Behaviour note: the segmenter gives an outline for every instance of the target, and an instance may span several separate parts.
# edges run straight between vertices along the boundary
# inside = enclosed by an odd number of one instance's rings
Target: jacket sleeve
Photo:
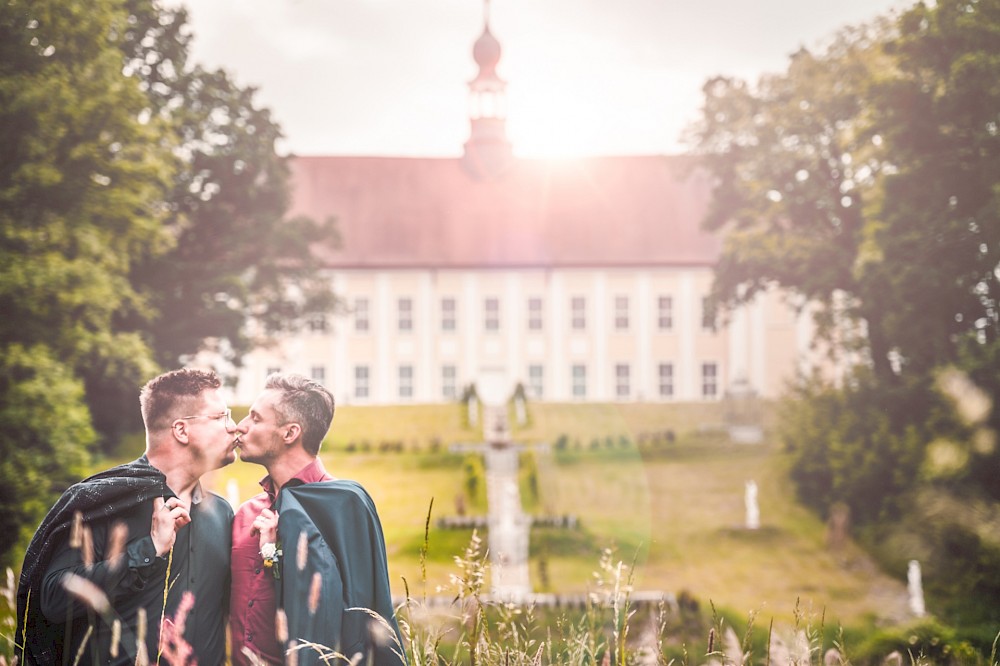
[[[282,599],[289,624],[289,636],[323,644],[350,659],[359,652],[366,657],[373,653],[375,664],[405,664],[404,652],[392,606],[383,536],[374,505],[361,487],[346,481],[299,486],[284,500],[280,511],[279,528],[284,550],[284,572]],[[308,555],[305,569],[297,569],[302,559],[297,553],[299,536],[304,530],[307,535]],[[320,653],[314,650],[308,657],[305,650],[299,650],[299,664],[317,663]],[[318,599],[313,591],[312,603],[302,603],[310,599],[307,589],[317,573],[320,577]]]
[[[305,666],[322,663],[321,658],[332,651],[343,653],[341,641],[344,591],[337,561],[314,523],[294,501],[286,500],[280,516],[279,529],[283,552],[282,573],[279,589],[279,605],[286,614],[288,626],[288,642],[285,650],[298,646],[298,664]]]

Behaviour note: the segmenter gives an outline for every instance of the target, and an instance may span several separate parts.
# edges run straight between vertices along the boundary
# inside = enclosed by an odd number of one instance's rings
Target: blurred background
[[[740,628],[755,614],[795,627],[806,612],[847,628],[863,656],[913,648],[942,662],[987,658],[1000,621],[1000,451],[998,445],[1000,222],[1000,1],[732,3],[710,8],[637,0],[614,4],[562,1],[311,2],[11,0],[0,7],[0,525],[0,562],[16,576],[28,541],[47,510],[68,484],[144,450],[137,389],[154,374],[183,365],[211,366],[224,376],[233,414],[242,415],[271,371],[299,372],[331,387],[339,409],[321,455],[333,475],[362,481],[377,502],[386,535],[394,595],[448,596],[456,561],[476,531],[488,544],[494,598],[571,605],[591,591],[605,549],[630,566],[636,599],[664,599],[698,620],[671,626],[676,651],[721,613]],[[262,469],[238,461],[205,481],[236,504],[256,492]]]

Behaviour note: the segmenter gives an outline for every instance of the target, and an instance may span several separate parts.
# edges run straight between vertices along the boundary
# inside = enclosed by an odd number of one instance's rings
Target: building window
[[[660,363],[658,367],[658,387],[660,397],[665,398],[672,398],[674,394],[674,372],[672,363]]]
[[[369,367],[365,365],[357,365],[354,370],[354,398],[365,399],[369,397]]]
[[[615,329],[620,331],[629,329],[629,300],[627,296],[616,296],[614,302],[614,321]]]
[[[542,398],[544,391],[544,370],[542,365],[534,364],[528,366],[528,389],[531,397],[538,399]]]
[[[412,298],[398,298],[397,318],[398,324],[398,330],[401,332],[410,332],[413,328],[413,307]]]
[[[616,397],[621,398],[628,398],[630,394],[630,366],[627,364],[615,364],[615,389]]]
[[[533,297],[528,299],[528,318],[527,325],[529,330],[534,331],[539,331],[543,329],[542,306],[542,298]]]
[[[498,331],[500,327],[500,316],[499,299],[495,297],[490,297],[485,299],[484,304],[484,329],[491,332]]]
[[[586,299],[581,296],[576,296],[571,298],[571,328],[574,330],[585,330],[586,326]]]
[[[356,332],[369,332],[369,300],[366,298],[356,298],[354,302],[354,327]]]
[[[400,365],[398,371],[398,375],[399,399],[409,399],[413,397],[413,367],[410,365]]]
[[[713,398],[717,396],[718,392],[718,371],[717,364],[713,362],[702,363],[702,396],[705,398]]]
[[[586,366],[581,364],[574,364],[572,367],[572,397],[580,399],[585,398],[587,393],[586,378]]]
[[[455,399],[457,395],[456,388],[456,367],[453,365],[446,365],[442,367],[442,397],[447,400]]]
[[[450,297],[441,299],[441,330],[445,332],[456,331],[456,300]]]
[[[321,383],[325,382],[325,367],[321,366],[312,366],[310,375],[312,380]]]
[[[659,330],[671,330],[673,326],[673,302],[671,296],[659,296],[657,302],[657,318]]]
[[[321,333],[327,331],[327,320],[325,314],[321,313],[317,313],[310,316],[308,319],[307,325],[310,332]]]
[[[701,322],[703,330],[714,332],[716,329],[714,316],[709,306],[709,297],[702,297],[702,315]]]

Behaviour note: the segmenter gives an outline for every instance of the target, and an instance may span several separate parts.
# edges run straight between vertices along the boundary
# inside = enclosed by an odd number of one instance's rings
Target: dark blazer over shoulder
[[[279,533],[283,544],[282,573],[279,588],[279,606],[283,608],[288,620],[288,638],[300,645],[306,640],[349,657],[360,652],[367,658],[373,653],[375,664],[406,664],[405,651],[392,606],[383,533],[374,503],[362,486],[354,481],[337,480],[284,487],[278,497]],[[303,666],[320,663],[321,654],[317,649],[303,648],[298,651],[298,663]],[[307,546],[307,552],[298,552],[302,538]],[[311,590],[317,575],[319,590]]]

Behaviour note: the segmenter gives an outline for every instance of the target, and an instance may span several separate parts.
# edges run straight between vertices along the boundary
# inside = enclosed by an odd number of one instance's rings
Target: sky
[[[697,117],[702,101],[701,86],[710,76],[727,75],[754,82],[763,74],[784,71],[790,54],[802,47],[820,51],[837,30],[910,5],[899,0],[710,0],[703,2],[672,0],[492,0],[489,7],[490,29],[503,47],[498,73],[507,83],[507,133],[516,155],[527,157],[669,154],[684,152],[683,131]],[[477,73],[471,46],[482,32],[486,10],[481,0],[166,0],[166,6],[185,5],[194,36],[192,58],[205,67],[226,69],[240,85],[257,87],[257,103],[270,109],[286,135],[278,151],[303,155],[458,156],[469,133],[468,83]]]

